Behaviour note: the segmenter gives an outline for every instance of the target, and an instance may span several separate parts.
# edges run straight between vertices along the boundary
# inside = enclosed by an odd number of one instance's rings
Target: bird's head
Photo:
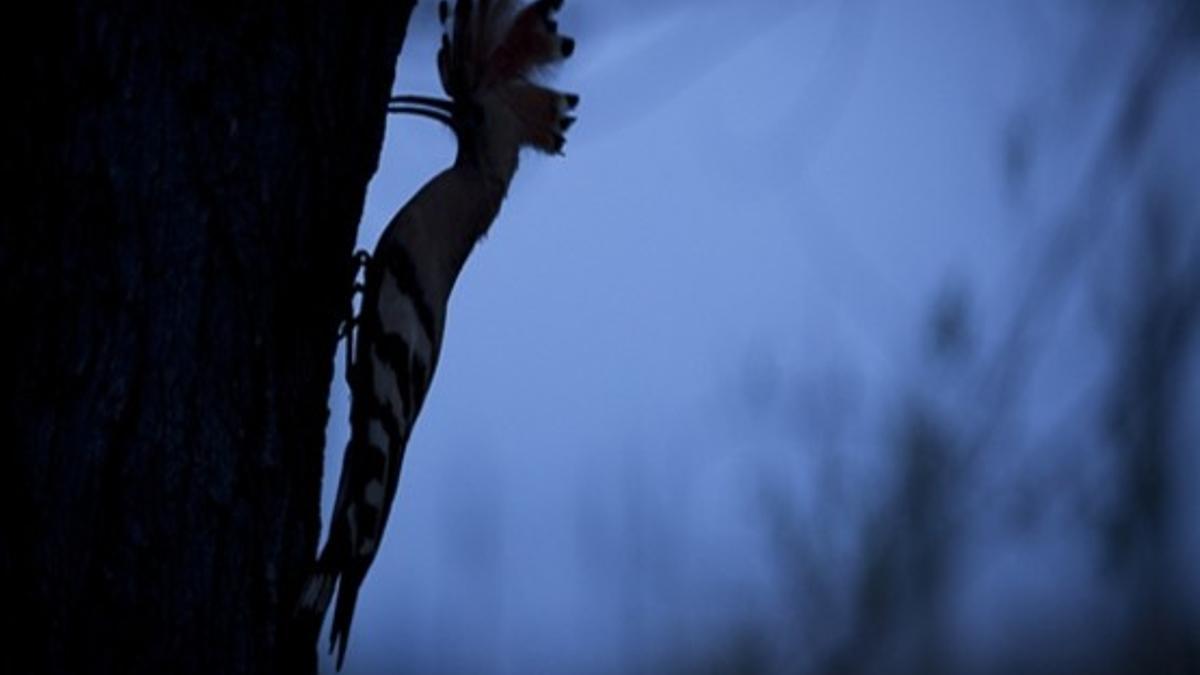
[[[579,101],[578,95],[561,93],[537,83],[533,77],[541,70],[567,59],[574,51],[574,39],[559,34],[555,14],[562,7],[562,0],[538,0],[522,7],[516,0],[457,0],[452,9],[447,0],[440,0],[437,10],[444,30],[437,60],[442,85],[450,100],[413,96],[392,97],[389,111],[420,114],[443,121],[454,129],[459,141],[459,160],[508,179],[515,169],[519,148],[530,147],[549,154],[561,154],[567,130],[575,120],[570,114]]]

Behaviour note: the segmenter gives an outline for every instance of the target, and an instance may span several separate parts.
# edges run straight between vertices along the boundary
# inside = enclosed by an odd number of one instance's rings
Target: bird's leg
[[[355,333],[361,317],[361,311],[356,314],[355,309],[355,297],[363,294],[365,290],[365,284],[359,280],[360,276],[365,276],[365,271],[371,260],[370,254],[364,250],[359,250],[353,255],[354,269],[354,281],[347,314],[338,331],[338,338],[346,341],[345,351],[346,357],[345,377],[349,383],[354,362]]]

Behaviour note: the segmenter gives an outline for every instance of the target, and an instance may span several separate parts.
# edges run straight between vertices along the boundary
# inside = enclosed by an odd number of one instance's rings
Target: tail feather
[[[318,622],[322,620],[330,602],[337,580],[337,574],[329,571],[317,570],[312,573],[306,582],[301,594],[296,611],[298,615],[309,615],[317,617]]]
[[[356,580],[344,580],[340,586],[330,632],[330,654],[337,650],[336,663],[337,670],[341,670],[348,644],[349,633],[360,586],[361,579]]]
[[[326,613],[338,581],[338,574],[318,559],[316,567],[309,575],[300,593],[292,618],[292,631],[303,644],[311,646],[317,643]]]

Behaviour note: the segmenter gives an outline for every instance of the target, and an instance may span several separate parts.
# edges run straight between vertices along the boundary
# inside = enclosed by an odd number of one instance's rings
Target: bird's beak
[[[421,116],[436,120],[453,130],[455,129],[453,118],[454,107],[451,101],[439,98],[413,95],[400,95],[389,98],[388,112],[396,114],[408,114]]]

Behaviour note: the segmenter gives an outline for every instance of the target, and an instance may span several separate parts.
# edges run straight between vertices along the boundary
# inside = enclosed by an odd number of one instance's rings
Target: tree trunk
[[[88,0],[42,10],[40,16],[5,21],[6,123],[0,126],[5,197],[0,213],[0,314],[7,325],[0,418],[9,447],[0,461],[0,572],[6,586],[4,672],[99,673],[314,673],[315,646],[288,634],[295,599],[317,545],[322,454],[337,327],[347,308],[352,280],[351,254],[368,181],[377,165],[393,71],[415,0],[354,3],[227,2],[110,3]]]

